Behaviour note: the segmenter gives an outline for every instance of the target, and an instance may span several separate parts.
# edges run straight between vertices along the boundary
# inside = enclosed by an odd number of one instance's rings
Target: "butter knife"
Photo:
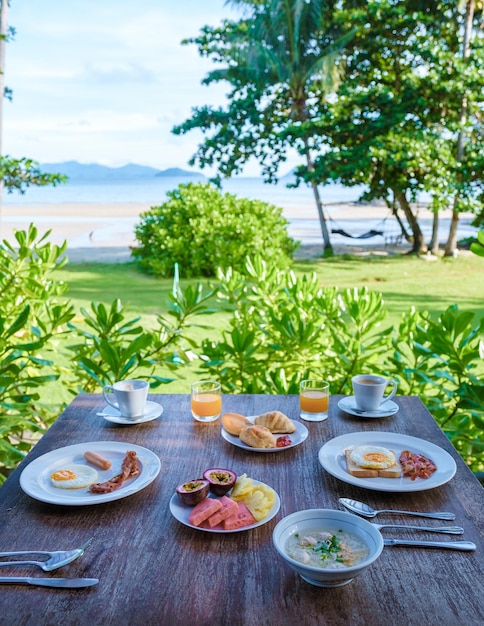
[[[472,542],[468,541],[451,541],[447,542],[429,541],[411,540],[389,539],[384,539],[384,546],[404,546],[423,547],[444,548],[456,550],[472,551],[476,549],[476,545]]]
[[[99,582],[99,579],[93,578],[51,578],[29,577],[0,577],[0,583],[9,583],[35,585],[47,587],[66,588],[78,588],[89,587],[95,585]]]

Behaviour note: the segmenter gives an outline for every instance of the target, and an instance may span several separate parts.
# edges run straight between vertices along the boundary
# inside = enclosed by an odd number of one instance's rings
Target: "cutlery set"
[[[48,557],[43,560],[26,560],[0,561],[0,567],[4,566],[27,565],[35,565],[39,567],[44,571],[49,572],[64,566],[74,561],[83,555],[88,546],[92,543],[93,539],[92,537],[77,549],[66,551],[28,551],[0,552],[0,557],[9,557],[29,555],[36,555],[40,557]],[[0,577],[0,583],[11,583],[63,588],[81,588],[93,586],[100,581],[95,578],[47,578],[25,577]]]
[[[339,502],[346,508],[352,512],[368,518],[372,518],[381,513],[394,513],[443,520],[455,520],[455,514],[448,512],[421,512],[394,510],[376,510],[364,503],[348,498],[339,498]],[[445,542],[412,540],[388,539],[384,539],[384,546],[392,546],[429,547],[468,551],[472,551],[476,549],[476,545],[472,542],[468,541],[449,541]],[[380,530],[388,528],[407,530],[413,530],[451,534],[463,534],[464,529],[458,526],[443,526],[439,527],[387,524],[372,524]]]

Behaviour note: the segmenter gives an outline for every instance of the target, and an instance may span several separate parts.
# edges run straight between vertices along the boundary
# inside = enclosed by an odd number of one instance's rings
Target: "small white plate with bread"
[[[279,411],[271,411],[259,415],[251,416],[244,416],[234,413],[226,413],[222,415],[222,424],[221,435],[228,442],[237,447],[254,452],[280,452],[295,447],[307,439],[309,432],[305,425],[298,421],[289,419],[286,415]]]
[[[396,492],[411,492],[428,490],[442,485],[451,480],[456,471],[456,464],[451,455],[435,444],[412,436],[388,432],[356,432],[337,437],[324,444],[318,454],[319,461],[324,469],[333,476],[349,484],[377,491]],[[412,478],[404,475],[399,459],[404,449],[432,460],[437,468],[426,478]],[[360,459],[367,452],[374,463],[367,463],[367,459]]]

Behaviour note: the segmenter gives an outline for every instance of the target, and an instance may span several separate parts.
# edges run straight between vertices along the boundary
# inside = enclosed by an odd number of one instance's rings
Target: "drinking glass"
[[[191,384],[191,410],[193,418],[200,422],[211,422],[217,419],[220,415],[222,411],[222,405],[221,384],[215,381],[198,381]]]
[[[326,420],[328,416],[329,398],[329,383],[323,380],[303,380],[300,384],[300,417],[307,421],[322,421]]]

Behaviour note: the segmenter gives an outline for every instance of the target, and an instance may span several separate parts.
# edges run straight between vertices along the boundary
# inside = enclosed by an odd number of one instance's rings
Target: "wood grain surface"
[[[61,590],[3,584],[0,590],[0,623],[8,625],[188,625],[193,626],[244,625],[407,625],[472,626],[484,623],[482,584],[482,488],[418,398],[395,397],[400,410],[392,417],[367,420],[346,415],[337,406],[338,397],[331,397],[329,419],[321,423],[306,423],[310,437],[297,447],[273,453],[248,452],[226,442],[220,435],[221,423],[199,424],[190,415],[189,395],[152,394],[149,399],[163,405],[163,415],[154,421],[128,426],[114,424],[95,414],[106,406],[100,395],[79,395],[54,424],[0,489],[0,551],[36,549],[72,549],[93,535],[94,542],[80,559],[48,575],[33,567],[0,568],[0,575],[98,577],[99,585],[86,590]],[[476,552],[458,552],[436,549],[386,548],[370,569],[345,587],[324,590],[306,583],[283,563],[272,544],[272,532],[278,520],[294,511],[311,508],[341,508],[338,497],[353,497],[378,508],[455,511],[455,524],[465,527],[463,538],[477,543]],[[112,502],[90,506],[64,506],[42,503],[25,494],[18,483],[22,471],[33,459],[64,446],[97,441],[122,442],[145,446],[161,459],[161,472],[152,484],[134,495]],[[386,431],[410,435],[430,441],[449,452],[457,464],[457,473],[450,482],[434,489],[412,493],[379,492],[350,485],[328,474],[318,462],[318,451],[325,442],[344,433]],[[205,469],[216,466],[229,468],[271,485],[281,497],[281,508],[275,519],[253,530],[223,535],[202,532],[180,524],[170,513],[169,502],[178,484],[202,475]],[[293,419],[299,419],[298,396],[231,395],[223,397],[223,410],[253,415],[278,408]],[[384,537],[453,540],[461,537],[387,530]],[[374,521],[438,525],[446,523],[394,515],[381,515]]]

